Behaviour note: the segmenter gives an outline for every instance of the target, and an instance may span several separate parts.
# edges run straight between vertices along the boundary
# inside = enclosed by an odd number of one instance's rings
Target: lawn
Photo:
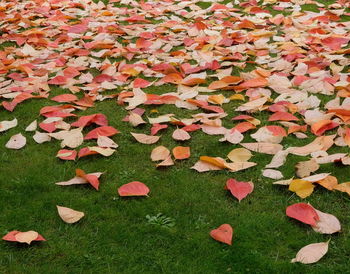
[[[146,123],[135,128],[122,120],[129,112],[114,99],[106,99],[83,111],[74,111],[78,116],[101,113],[107,116],[109,124],[120,131],[113,139],[119,146],[114,154],[109,157],[94,155],[81,158],[75,161],[63,161],[56,157],[61,142],[54,140],[41,144],[34,142],[32,132],[25,132],[25,128],[34,120],[43,121],[40,111],[44,106],[55,105],[59,103],[45,99],[31,99],[18,105],[12,113],[0,107],[0,121],[17,118],[18,126],[0,134],[0,236],[14,230],[26,231],[35,229],[48,240],[30,245],[0,241],[0,273],[226,273],[348,273],[350,254],[350,198],[348,194],[317,187],[311,196],[303,200],[285,186],[273,185],[274,180],[262,176],[262,168],[271,161],[272,156],[254,152],[250,161],[257,163],[254,167],[233,173],[225,170],[200,173],[190,168],[204,155],[224,158],[233,149],[242,146],[218,141],[223,136],[210,136],[201,131],[190,132],[191,139],[184,142],[177,142],[171,138],[175,125],[159,133],[161,139],[157,144],[147,145],[136,142],[129,132],[149,134],[151,125]],[[300,202],[306,202],[323,211],[337,216],[342,225],[341,233],[326,235],[315,233],[310,227],[286,216],[285,210],[287,206]],[[178,145],[189,146],[191,150],[191,158],[181,161],[176,161],[174,166],[159,168],[150,159],[151,151],[160,144],[170,149]],[[331,238],[328,252],[317,264],[307,265],[289,263],[301,247],[311,243],[324,242]],[[55,183],[73,178],[77,167],[87,172],[104,172],[100,180],[100,190],[96,191],[89,185],[59,187]],[[148,117],[171,113],[182,119],[203,111],[182,109],[170,105],[141,105]],[[234,178],[240,181],[251,181],[255,184],[254,191],[239,203],[224,187],[228,178]],[[144,182],[151,190],[149,197],[126,198],[118,197],[117,188],[132,181]],[[224,223],[230,224],[234,229],[233,246],[225,245],[211,239],[208,232]],[[57,214],[56,205],[60,205],[84,212],[86,216],[79,222],[72,225],[64,223]],[[321,165],[317,173],[329,172],[341,182],[350,182],[349,167],[330,163]],[[289,154],[286,164],[279,168],[285,179],[295,176],[295,165],[310,158]],[[243,113],[234,111],[243,101],[233,100],[222,106],[228,115],[222,119],[224,127],[233,128],[232,117]],[[10,150],[4,147],[11,136],[21,132],[27,139],[27,145],[19,150]],[[307,131],[308,139],[298,139],[293,135],[287,135],[281,144],[285,147],[301,146],[310,143],[316,136]],[[161,94],[176,91],[176,84],[166,84],[143,89],[146,93]],[[275,123],[268,122],[269,112],[264,111],[251,114],[262,121],[261,126]],[[50,97],[71,92],[56,85],[50,85]],[[153,223],[146,216],[156,216],[160,213],[169,218],[170,226],[165,224],[159,216]],[[333,146],[327,153],[349,152],[349,147]],[[321,107],[336,96],[315,94],[321,101]],[[304,11],[320,12],[315,4],[300,5]],[[252,71],[255,67],[250,64],[244,69],[234,68],[233,74]],[[3,41],[0,50],[18,46],[13,42]],[[213,94],[222,94],[227,98],[233,95],[232,91],[219,90]],[[273,4],[262,6],[274,15],[281,12],[272,9]],[[244,134],[244,142],[256,142],[249,134]],[[198,6],[204,8],[211,6],[210,2],[199,2]],[[101,94],[114,94],[123,90],[119,88]],[[132,8],[127,4],[113,3],[117,7]],[[83,146],[95,145],[96,141],[85,141]],[[341,22],[349,22],[349,16],[342,15]],[[100,72],[93,67],[90,71],[95,77]],[[83,130],[84,134],[95,127],[89,126]],[[327,6],[335,1],[319,1]],[[8,79],[3,72],[0,76],[3,82]],[[69,117],[64,120],[70,123],[77,119]],[[338,132],[333,128],[327,135]],[[110,58],[112,63],[122,60]],[[209,86],[210,80],[200,86]],[[1,0],[0,5],[4,6],[7,2]],[[348,65],[342,72],[349,72]],[[287,16],[291,14],[287,11],[282,11]],[[157,79],[144,77],[150,81]],[[127,63],[140,61],[136,59]]]

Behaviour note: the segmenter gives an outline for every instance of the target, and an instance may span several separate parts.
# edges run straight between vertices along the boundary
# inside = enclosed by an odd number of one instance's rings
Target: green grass
[[[348,262],[350,255],[349,219],[350,199],[348,195],[338,192],[331,192],[318,187],[312,195],[303,201],[309,202],[315,207],[338,217],[343,227],[342,233],[330,236],[317,234],[309,227],[285,216],[286,206],[302,201],[285,187],[272,185],[271,180],[261,176],[261,169],[271,160],[271,156],[255,153],[251,160],[259,164],[255,167],[236,173],[221,171],[200,174],[189,168],[203,155],[226,157],[227,153],[238,146],[218,142],[219,137],[206,135],[200,132],[191,133],[192,139],[181,144],[172,140],[171,136],[174,126],[161,133],[162,139],[155,145],[143,145],[135,142],[129,132],[149,132],[149,124],[134,129],[127,123],[120,121],[128,113],[113,100],[101,102],[94,107],[78,114],[85,115],[101,112],[108,117],[110,124],[123,132],[113,138],[120,146],[112,157],[90,156],[74,162],[58,160],[55,156],[60,147],[58,140],[38,145],[32,138],[32,133],[24,132],[25,127],[35,119],[41,120],[38,112],[43,106],[55,104],[44,99],[33,99],[20,104],[12,114],[0,109],[0,120],[17,118],[19,123],[17,127],[0,134],[0,236],[12,230],[36,230],[49,241],[28,246],[0,241],[0,273],[232,273],[349,273]],[[177,145],[191,146],[191,159],[176,162],[175,166],[158,170],[150,160],[150,153],[157,145],[163,145],[171,149]],[[329,252],[321,261],[313,265],[290,264],[290,261],[301,247],[311,243],[325,241],[331,238]],[[89,172],[103,171],[99,192],[88,186],[58,186],[54,183],[72,178],[77,167]],[[233,177],[243,181],[254,181],[255,191],[240,203],[224,190],[226,180]],[[120,198],[117,193],[117,187],[134,180],[142,181],[152,189],[148,198]],[[230,223],[234,229],[233,246],[226,246],[211,239],[208,232],[224,223]],[[71,225],[63,223],[57,214],[56,204],[85,212],[86,217],[76,224]],[[20,132],[27,137],[27,147],[18,151],[8,150],[3,147],[11,136]],[[342,182],[349,181],[349,169],[329,164],[321,166],[320,172],[330,172]],[[174,113],[181,118],[190,117],[193,111],[180,110],[172,106],[146,106],[146,114],[150,116],[150,109],[158,108],[159,114]],[[171,219],[175,226],[150,225],[146,215],[155,216],[160,212]],[[306,157],[288,156],[288,163],[280,169],[286,178],[293,177],[295,164]],[[232,126],[231,116],[238,114],[232,110],[238,103],[232,102],[224,106],[229,116],[224,119],[225,126]],[[287,137],[282,144],[290,146],[308,144],[311,139],[303,140]],[[160,93],[168,92],[172,87],[150,87],[147,92]],[[61,89],[53,88],[51,96],[64,93]],[[266,113],[254,115],[260,119],[266,119]],[[246,136],[244,141],[251,141],[250,137]]]

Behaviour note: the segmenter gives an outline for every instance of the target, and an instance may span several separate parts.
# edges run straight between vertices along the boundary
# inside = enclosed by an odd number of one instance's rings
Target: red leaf
[[[82,116],[75,122],[71,124],[71,126],[78,127],[84,127],[93,123],[94,123],[101,126],[106,126],[108,125],[108,121],[105,115],[100,113],[96,113],[98,114],[86,115],[88,116]]]
[[[297,203],[287,207],[286,211],[286,215],[290,217],[298,220],[306,224],[310,225],[315,226],[317,221],[319,220],[319,217],[315,210],[311,205],[304,203]]]
[[[168,128],[168,125],[164,125],[160,124],[156,123],[158,124],[153,124],[152,128],[151,129],[151,135],[156,135],[160,130]]]
[[[100,136],[108,136],[106,137],[112,136],[120,132],[116,129],[110,126],[102,126],[100,127],[99,127],[90,131],[84,138],[84,140],[95,139],[99,138],[97,137]]]
[[[97,190],[99,189],[99,184],[100,184],[97,176],[92,174],[87,174],[81,169],[76,169],[76,176],[85,179],[87,181]]]
[[[271,126],[266,126],[266,127],[269,131],[273,133],[274,136],[283,136],[283,137],[287,136],[286,130],[282,127],[281,126],[269,125]]]
[[[56,125],[55,127],[56,122],[52,122],[50,123],[41,123],[40,122],[39,127],[47,132],[51,133],[55,131],[56,129]]]
[[[61,95],[56,96],[50,99],[53,101],[60,102],[70,102],[78,100],[77,96],[76,96],[72,94],[63,94]]]
[[[136,78],[133,83],[133,87],[136,88],[144,88],[148,87],[151,83],[148,81],[141,78]]]
[[[253,191],[254,187],[253,183],[249,182],[241,182],[237,181],[234,179],[228,179],[226,183],[226,187],[225,188],[230,191],[232,195],[238,199],[240,201]]]
[[[90,155],[99,154],[95,151],[91,151],[88,147],[83,147],[85,148],[80,149],[78,154],[78,158],[84,157]]]
[[[217,241],[228,244],[228,245],[232,245],[232,241],[233,229],[230,224],[224,224],[215,229],[210,232],[210,236]]]
[[[150,191],[148,187],[144,184],[140,182],[136,181],[135,181],[125,184],[118,188],[118,194],[121,196],[148,196],[149,191]]]
[[[317,136],[321,136],[325,131],[330,130],[338,126],[339,126],[339,124],[331,120],[322,120],[315,123],[311,126],[311,132]]]
[[[57,157],[63,160],[73,160],[73,162],[76,158],[77,154],[78,153],[74,150],[60,149],[62,150],[59,150],[56,156]]]
[[[66,84],[67,80],[68,79],[64,76],[57,76],[48,81],[48,84],[58,85],[62,85]]]
[[[270,116],[268,121],[298,121],[299,119],[293,115],[287,112],[278,111],[276,112]]]

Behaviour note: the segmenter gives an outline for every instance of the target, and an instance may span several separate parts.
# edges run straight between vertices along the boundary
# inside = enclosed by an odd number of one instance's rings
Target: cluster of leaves
[[[40,116],[26,127],[26,131],[35,133],[32,138],[39,144],[59,139],[61,147],[56,156],[61,161],[78,161],[83,157],[98,155],[112,158],[118,147],[114,136],[120,132],[109,124],[107,117],[102,113],[78,116],[79,112],[94,107],[98,101],[114,100],[119,107],[124,107],[129,113],[123,120],[133,128],[128,136],[145,145],[153,145],[163,140],[160,132],[172,130],[172,139],[178,143],[190,140],[192,132],[199,131],[207,135],[220,136],[219,141],[235,147],[227,156],[227,160],[217,155],[202,155],[191,169],[199,172],[218,171],[238,172],[259,164],[250,160],[254,153],[273,155],[271,162],[262,168],[262,176],[276,180],[275,185],[285,185],[303,199],[311,195],[316,185],[350,194],[350,182],[338,183],[337,178],[329,173],[315,173],[323,163],[339,164],[345,167],[350,166],[350,156],[346,153],[330,153],[330,148],[350,148],[350,92],[348,32],[350,24],[342,21],[343,16],[348,16],[349,1],[339,0],[326,8],[323,4],[310,0],[276,1],[272,0],[225,3],[211,3],[207,9],[201,9],[197,0],[189,2],[173,1],[154,1],[115,0],[108,3],[85,1],[66,2],[36,0],[23,2],[14,0],[1,5],[1,42],[12,43],[0,50],[0,95],[2,111],[13,112],[19,103],[34,99],[47,99],[57,105],[47,105],[40,110]],[[176,146],[170,151],[166,146],[157,146],[151,151],[151,161],[160,161],[154,168],[174,166],[177,161],[191,158],[190,146]],[[88,184],[98,191],[101,172],[89,173],[77,168],[75,177],[57,185]],[[224,187],[240,201],[253,191],[254,185],[247,177],[247,183],[229,179]],[[119,196],[148,196],[149,188],[141,182],[135,181],[121,186],[118,190]],[[279,168],[287,163],[288,155],[307,157],[296,165],[296,178],[285,179]],[[11,231],[4,240],[30,243],[43,238],[36,232]],[[232,245],[233,228],[228,224],[223,224],[209,233],[214,239]],[[316,211],[315,223],[309,223],[322,234],[334,223],[335,216],[323,218],[325,213]],[[78,222],[85,214],[81,212],[58,206],[58,214],[67,223]],[[26,137],[19,133],[10,137],[6,145],[7,149],[23,149],[26,145]],[[146,112],[146,106],[157,106],[167,104],[183,110],[183,114],[161,113],[156,109]],[[171,227],[173,220],[159,214],[148,218],[150,223]],[[12,121],[0,121],[0,132],[16,127],[19,122],[14,117]],[[225,107],[234,102],[234,115],[229,126],[225,125],[223,119],[228,116]],[[301,12],[300,4],[311,3],[317,5],[319,12]],[[171,86],[173,91],[160,94],[151,93],[154,86]],[[296,147],[288,146],[287,138],[306,139],[307,143]],[[317,259],[304,260],[304,254],[315,250],[314,246],[301,252],[294,261],[309,263]],[[54,86],[64,89],[66,93],[51,97],[50,92]],[[327,251],[323,242],[315,247],[323,256]],[[151,125],[146,133],[144,124]],[[265,113],[266,119],[260,117],[260,113]],[[292,217],[300,220],[299,213]],[[337,227],[332,233],[341,231]]]

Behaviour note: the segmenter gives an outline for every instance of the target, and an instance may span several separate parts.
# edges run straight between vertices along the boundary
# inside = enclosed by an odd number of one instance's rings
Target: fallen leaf
[[[289,153],[289,151],[287,150],[280,150],[274,155],[271,161],[268,165],[264,166],[267,168],[278,168],[282,166],[284,164]]]
[[[6,144],[5,147],[9,149],[19,149],[23,148],[26,144],[26,139],[20,132],[19,134],[13,135]]]
[[[99,136],[97,140],[97,144],[99,147],[108,148],[118,148],[118,144],[117,144],[110,138],[106,136]]]
[[[168,157],[161,162],[156,165],[156,167],[161,167],[170,166],[174,165],[174,163],[172,159],[170,154],[169,153]]]
[[[264,169],[262,175],[265,177],[278,180],[282,178],[283,178],[283,174],[280,171],[272,169]]]
[[[233,196],[237,198],[239,201],[239,202],[252,192],[254,188],[254,184],[251,182],[241,182],[234,179],[228,179],[226,183],[225,189],[229,190]]]
[[[70,148],[76,148],[82,144],[84,140],[83,133],[82,135],[82,130],[79,128],[75,129],[71,129],[73,130],[68,131],[64,134],[63,139],[61,145],[61,147],[65,147],[66,146]]]
[[[199,160],[201,161],[196,162],[194,166],[191,167],[191,169],[193,169],[199,172],[205,172],[215,170],[221,170],[224,168],[221,168],[215,165],[208,162],[203,161]]]
[[[275,154],[279,151],[283,149],[283,146],[279,144],[265,143],[261,143],[257,142],[259,143],[240,143],[243,147],[252,151],[262,153],[274,155]]]
[[[236,148],[229,152],[228,156],[227,154],[228,159],[229,159],[233,162],[247,162],[252,156],[251,152],[248,150],[244,148]]]
[[[59,150],[56,156],[57,157],[63,160],[72,160],[74,161],[76,159],[77,153],[75,150],[71,150],[61,149],[63,150]]]
[[[316,161],[315,159],[312,159],[308,161],[303,161],[296,164],[296,175],[301,178],[310,176],[310,174],[318,170],[320,166],[319,165]]]
[[[312,226],[313,230],[319,233],[324,234],[332,234],[340,231],[341,229],[341,225],[338,219],[333,215],[319,211],[320,210],[315,209],[316,212],[319,217],[319,219],[316,224],[315,226]]]
[[[2,239],[6,241],[17,242],[31,244],[32,241],[47,241],[42,236],[35,231],[19,232],[21,231],[12,231],[6,234]]]
[[[131,131],[131,135],[140,143],[147,144],[153,144],[159,141],[160,136],[152,136],[144,134],[132,133]]]
[[[136,113],[132,112],[130,112],[129,117],[129,123],[134,127],[136,127],[141,124],[145,124],[146,123],[142,118],[141,116]]]
[[[84,138],[84,140],[97,139],[98,139],[99,136],[105,136],[109,137],[121,132],[118,131],[118,130],[110,126],[102,126],[100,127],[99,127],[90,131]]]
[[[15,236],[16,241],[20,243],[28,243],[26,244],[30,245],[32,241],[36,240],[39,235],[36,231],[29,231],[25,232],[18,232]]]
[[[325,242],[317,243],[310,244],[300,249],[297,254],[295,258],[291,260],[292,263],[299,262],[303,264],[309,264],[317,262],[328,252],[328,249],[329,241]]]
[[[342,192],[346,192],[349,196],[350,194],[350,182],[345,182],[347,183],[343,183],[339,184],[332,189],[337,190]]]
[[[181,129],[177,129],[173,132],[172,137],[173,139],[178,141],[182,141],[189,140],[191,137],[185,130]]]
[[[191,154],[190,153],[190,147],[176,146],[178,147],[173,148],[172,152],[174,156],[175,159],[178,160],[188,159],[189,158]]]
[[[170,150],[163,146],[159,146],[155,148],[154,148],[151,153],[151,160],[154,161],[162,161],[168,158],[170,154]]]
[[[104,173],[99,172],[86,174],[83,170],[79,169],[76,169],[76,176],[70,180],[56,183],[56,185],[66,186],[69,185],[82,184],[86,184],[90,183],[97,191],[99,187],[99,182],[98,178]]]
[[[33,140],[34,138],[35,142],[40,144],[46,142],[50,141],[51,139],[50,135],[49,134],[44,132],[39,132],[37,130],[33,136]]]
[[[325,178],[316,182],[317,183],[322,186],[329,190],[333,190],[334,188],[338,186],[338,181],[336,177],[330,175]]]
[[[85,214],[82,212],[74,210],[70,208],[60,206],[56,205],[57,209],[59,215],[63,221],[70,224],[78,222],[81,218],[83,218]]]
[[[286,215],[289,217],[293,218],[302,222],[306,224],[308,224],[315,227],[320,218],[319,217],[316,211],[311,205],[304,203],[296,203],[286,208]]]
[[[210,232],[210,236],[215,240],[229,245],[232,245],[233,230],[230,224],[223,224],[216,229],[215,229]]]
[[[126,196],[148,196],[149,191],[150,191],[148,187],[144,184],[140,182],[136,181],[135,181],[125,184],[118,188],[118,194],[123,197]]]
[[[88,147],[88,148],[90,151],[95,152],[103,156],[108,157],[112,155],[115,151],[116,150],[108,147],[104,148],[105,147],[92,146],[94,147]]]
[[[301,179],[296,179],[292,181],[289,186],[289,190],[296,193],[299,197],[304,198],[305,198],[311,195],[315,187],[312,182]]]
[[[16,118],[12,119],[14,120],[8,121],[1,121],[0,124],[0,132],[3,132],[8,130],[9,129],[13,128],[17,126],[18,122]]]
[[[34,131],[36,131],[37,127],[37,120],[35,120],[29,124],[26,128],[25,131],[29,132]]]

